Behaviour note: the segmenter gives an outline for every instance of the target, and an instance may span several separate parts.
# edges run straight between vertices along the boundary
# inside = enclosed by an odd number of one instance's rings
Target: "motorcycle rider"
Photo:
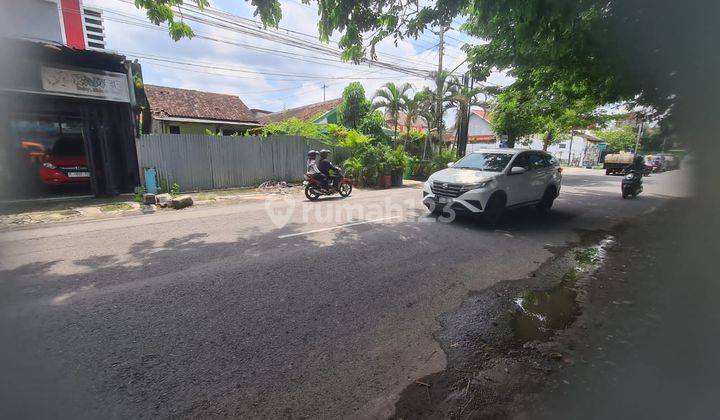
[[[621,183],[622,194],[623,198],[634,197],[642,191],[642,179],[645,168],[644,158],[637,154],[632,161],[634,162],[625,169],[625,174],[626,174]]]
[[[339,183],[341,177],[340,168],[336,166],[331,162],[329,157],[331,152],[325,148],[320,151],[320,160],[318,164],[318,168],[321,173],[327,177],[327,179],[332,179],[331,185],[336,189]],[[323,185],[327,188],[327,183]],[[329,173],[332,169],[333,173]]]
[[[327,183],[327,177],[319,170],[318,165],[318,158],[319,152],[315,150],[311,150],[307,153],[306,170],[306,174],[310,177],[319,181],[324,185]]]

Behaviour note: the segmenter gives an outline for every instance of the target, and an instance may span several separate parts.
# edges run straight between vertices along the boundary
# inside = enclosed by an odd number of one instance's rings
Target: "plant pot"
[[[396,172],[398,173],[393,173],[391,177],[391,186],[396,187],[401,187],[403,184],[403,173],[401,172]]]
[[[378,180],[378,184],[379,188],[384,188],[382,189],[390,188],[392,185],[392,179],[391,175],[381,175]]]

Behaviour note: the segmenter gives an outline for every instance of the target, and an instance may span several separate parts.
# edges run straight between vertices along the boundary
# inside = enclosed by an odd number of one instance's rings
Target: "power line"
[[[301,32],[283,28],[282,30],[306,38],[290,37],[285,33],[275,30],[265,29],[260,22],[255,21],[210,8],[201,9],[193,5],[184,5],[179,6],[183,19],[245,35],[259,38],[315,53],[332,56],[336,60],[341,59],[343,51],[307,39],[316,37]],[[393,71],[420,76],[427,76],[429,69],[391,63],[385,61],[364,59],[362,62]],[[400,57],[393,56],[399,61],[404,61],[422,67],[425,63],[420,63]],[[132,4],[132,2],[125,0],[117,0],[125,3]],[[319,60],[319,57],[312,57]]]

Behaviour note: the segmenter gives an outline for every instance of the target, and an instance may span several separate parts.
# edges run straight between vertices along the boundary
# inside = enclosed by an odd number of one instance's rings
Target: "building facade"
[[[255,128],[260,126],[258,118],[243,102],[239,97],[231,95],[151,85],[144,85],[144,93],[147,99],[147,108],[143,111],[141,122],[143,133],[187,134],[242,135],[249,129]]]
[[[135,98],[132,81],[132,66],[123,56],[102,51],[97,42],[95,47],[84,26],[85,12],[81,1],[11,0],[3,20],[11,23],[3,26],[0,41],[0,107],[0,176],[6,185],[2,192],[2,199],[17,199],[73,194],[111,195],[131,191],[139,184],[135,138]]]

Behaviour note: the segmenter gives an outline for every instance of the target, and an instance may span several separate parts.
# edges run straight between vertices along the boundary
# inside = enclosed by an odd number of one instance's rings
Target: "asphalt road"
[[[0,232],[0,418],[261,417],[376,417],[391,414],[397,394],[415,379],[443,368],[446,356],[432,337],[439,327],[436,317],[460,305],[468,293],[507,279],[523,278],[551,256],[550,248],[576,241],[582,230],[608,230],[618,223],[654,211],[671,197],[689,194],[687,170],[646,177],[644,193],[635,201],[620,198],[620,177],[605,176],[601,171],[566,170],[564,187],[552,213],[543,217],[530,210],[513,211],[497,230],[464,218],[445,223],[426,216],[418,188],[354,192],[350,198],[308,203],[300,195],[105,220],[37,226]]]

